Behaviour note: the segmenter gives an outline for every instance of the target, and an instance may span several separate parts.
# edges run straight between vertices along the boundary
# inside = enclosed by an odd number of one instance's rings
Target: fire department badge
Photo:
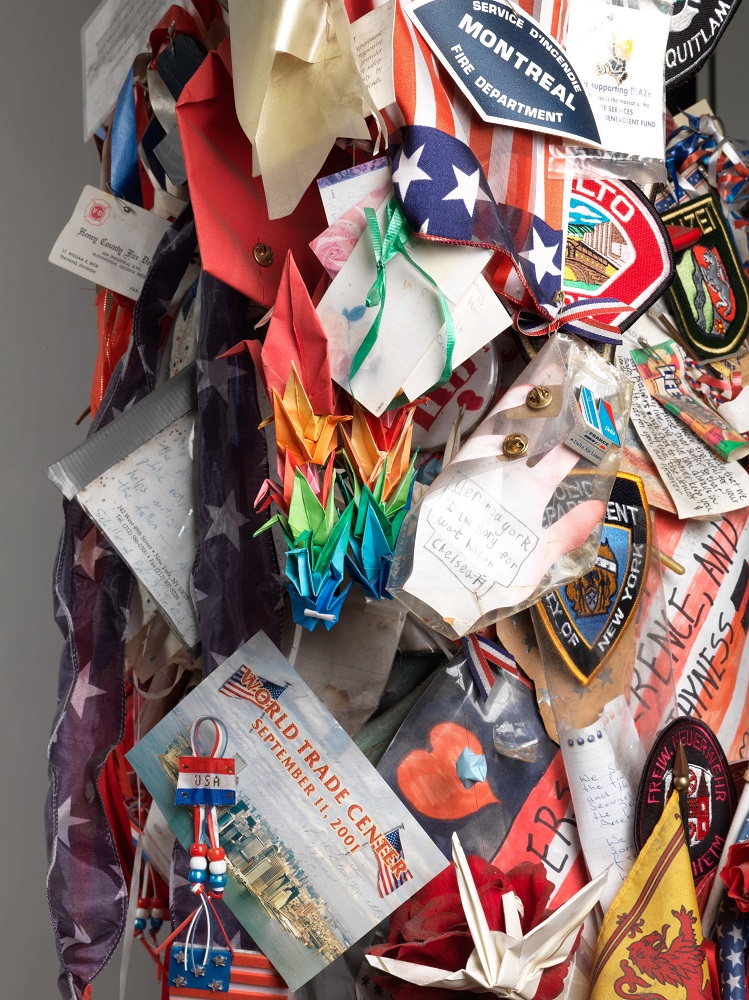
[[[714,197],[709,194],[681,204],[663,215],[663,221],[668,224],[699,228],[703,235],[696,244],[676,254],[675,280],[668,293],[671,304],[687,347],[699,358],[719,357],[735,352],[749,334],[749,292],[733,242]]]
[[[621,473],[617,476],[609,501],[596,563],[589,573],[546,595],[534,608],[534,620],[543,626],[566,664],[581,683],[588,684],[616,645],[635,614],[647,572],[650,542],[649,508],[642,480],[632,475]]]
[[[716,868],[736,806],[736,791],[724,752],[716,736],[705,723],[691,717],[681,717],[672,722],[658,736],[650,752],[639,788],[635,820],[635,845],[640,851],[656,824],[674,788],[673,781],[678,744],[684,745],[689,772],[683,812],[693,875],[696,883]]]

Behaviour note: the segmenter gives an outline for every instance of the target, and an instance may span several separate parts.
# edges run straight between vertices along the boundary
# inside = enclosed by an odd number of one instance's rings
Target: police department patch
[[[682,811],[688,833],[687,839],[695,882],[703,878],[717,867],[736,805],[736,791],[724,753],[716,736],[706,724],[696,719],[682,716],[667,726],[657,737],[646,762],[638,793],[635,821],[635,846],[641,850],[656,824],[673,789],[673,771],[679,742],[684,745],[689,771],[689,779]]]
[[[741,0],[676,0],[673,7],[665,60],[665,80],[667,90],[675,87],[695,75],[715,49],[731,18],[740,5]]]
[[[649,509],[642,479],[621,472],[616,478],[609,501],[596,563],[590,572],[547,594],[535,607],[538,618],[568,667],[583,684],[588,684],[616,645],[635,614],[647,572],[650,541]]]
[[[697,243],[677,254],[674,281],[668,293],[685,345],[699,358],[719,357],[735,352],[749,333],[749,293],[735,247],[717,203],[711,193],[683,203],[662,215],[667,224],[699,228],[703,235]]]

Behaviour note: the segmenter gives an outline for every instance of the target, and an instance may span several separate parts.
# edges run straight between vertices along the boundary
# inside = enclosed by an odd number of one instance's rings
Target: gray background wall
[[[51,613],[51,571],[61,524],[60,498],[41,470],[82,441],[86,427],[76,428],[74,421],[87,405],[97,341],[92,287],[46,262],[49,251],[85,184],[98,182],[98,160],[93,146],[82,143],[81,104],[80,28],[96,5],[96,0],[25,3],[0,0],[6,37],[0,62],[0,353],[3,379],[0,401],[0,512],[0,672],[2,699],[0,734],[2,843],[0,907],[0,938],[4,949],[0,998],[19,1000],[54,1000],[58,965],[47,910],[45,892],[46,861],[41,811],[47,786],[45,751],[56,698],[56,675],[60,641]],[[749,53],[749,1],[736,16],[721,45],[717,68],[717,108],[730,134],[749,138],[749,110],[743,76]],[[156,1000],[158,993],[151,966],[135,948],[127,1000]],[[94,984],[94,1000],[114,1000],[118,997],[119,957]]]

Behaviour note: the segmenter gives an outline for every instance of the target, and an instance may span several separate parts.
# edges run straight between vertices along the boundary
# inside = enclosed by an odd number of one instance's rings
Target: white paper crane
[[[475,947],[463,970],[452,972],[414,963],[368,955],[368,960],[374,967],[415,985],[458,991],[483,991],[510,1000],[533,1000],[543,971],[566,961],[573,946],[577,932],[584,919],[597,903],[606,884],[608,871],[600,874],[541,923],[524,935],[521,928],[522,903],[514,891],[502,895],[506,932],[490,931],[464,852],[456,835],[452,834],[453,855],[461,900]]]

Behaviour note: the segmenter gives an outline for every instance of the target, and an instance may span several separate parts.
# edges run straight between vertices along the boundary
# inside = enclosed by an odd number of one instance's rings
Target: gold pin
[[[545,408],[552,403],[553,396],[551,390],[544,386],[534,386],[529,392],[526,398],[526,403],[529,408],[533,410],[540,410]]]
[[[274,253],[272,247],[263,243],[257,243],[253,250],[253,254],[256,261],[260,266],[269,267],[273,264],[274,258]]]
[[[502,451],[506,457],[515,458],[522,456],[528,451],[528,439],[524,434],[515,433],[507,436],[504,441],[502,447]]]

